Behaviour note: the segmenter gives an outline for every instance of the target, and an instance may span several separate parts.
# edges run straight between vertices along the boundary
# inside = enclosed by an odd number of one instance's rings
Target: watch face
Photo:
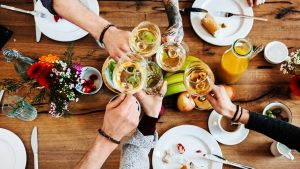
[[[105,47],[104,43],[102,43],[98,40],[96,40],[97,44],[102,48],[106,48]]]

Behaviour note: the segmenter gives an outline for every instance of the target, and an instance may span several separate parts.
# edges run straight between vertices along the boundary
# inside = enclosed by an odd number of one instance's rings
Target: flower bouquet
[[[291,97],[296,99],[300,99],[300,49],[299,49],[294,52],[292,52],[290,58],[281,65],[280,70],[284,73],[282,74],[292,75],[292,77],[290,83]]]
[[[28,70],[28,74],[31,80],[35,80],[41,87],[44,87],[49,90],[49,97],[51,102],[50,109],[49,113],[54,116],[59,117],[63,115],[68,112],[68,102],[73,101],[78,101],[79,93],[77,93],[75,89],[76,85],[80,84],[81,82],[80,76],[81,72],[81,65],[77,64],[72,64],[62,60],[57,56],[49,54],[48,56],[44,56],[40,57],[38,61],[31,65]]]

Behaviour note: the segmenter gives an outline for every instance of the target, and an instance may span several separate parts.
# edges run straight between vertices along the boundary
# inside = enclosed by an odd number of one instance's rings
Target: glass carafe
[[[219,77],[224,83],[229,84],[233,84],[239,80],[243,73],[247,70],[248,66],[248,63],[252,55],[253,51],[253,45],[248,40],[244,39],[238,39],[233,43],[232,47],[223,54],[218,70],[218,75]]]

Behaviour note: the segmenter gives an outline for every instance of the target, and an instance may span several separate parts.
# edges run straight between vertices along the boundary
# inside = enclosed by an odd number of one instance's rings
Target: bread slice
[[[207,13],[203,19],[202,18],[201,23],[206,30],[212,35],[215,37],[219,37],[220,35],[221,29],[220,25],[216,23],[215,18],[214,20],[213,16],[208,13]]]

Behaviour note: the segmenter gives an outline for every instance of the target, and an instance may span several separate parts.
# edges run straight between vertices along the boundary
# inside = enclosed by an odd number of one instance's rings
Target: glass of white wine
[[[118,90],[122,93],[131,93],[131,94],[135,93],[140,90],[143,89],[145,83],[146,77],[146,75],[144,67],[145,62],[143,58],[136,54],[132,53],[129,53],[124,56],[121,57],[115,67],[113,73],[113,82],[117,89]]]
[[[164,70],[168,72],[174,72],[180,69],[183,65],[185,61],[186,57],[186,51],[184,47],[181,44],[173,42],[169,42],[171,43],[166,43],[161,45],[159,49],[157,50],[156,55],[156,61],[160,67]]]
[[[151,61],[147,61],[145,68],[146,68],[146,75],[147,75],[146,79],[146,83],[144,87],[144,91],[149,95],[154,95],[158,94],[163,84],[163,74],[161,69],[156,63]]]
[[[201,61],[195,61],[197,62],[192,62],[187,68],[184,73],[184,83],[187,90],[190,94],[194,96],[203,97],[208,94],[209,94],[212,89],[213,86],[215,81],[214,75],[212,71],[209,67],[208,65]]]
[[[129,40],[129,44],[132,51],[146,58],[149,57],[150,57],[155,54],[161,43],[161,35],[160,30],[157,25],[154,24],[148,21],[143,21],[145,22],[142,22],[135,28],[133,30]]]

